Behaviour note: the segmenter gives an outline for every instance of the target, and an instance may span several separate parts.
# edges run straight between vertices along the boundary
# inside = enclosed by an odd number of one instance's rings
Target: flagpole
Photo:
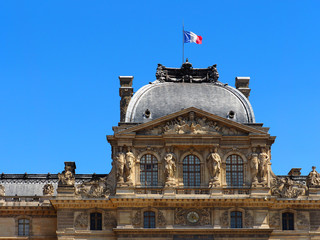
[[[182,65],[184,62],[184,20],[183,22],[183,29],[182,34],[183,32],[182,41]]]

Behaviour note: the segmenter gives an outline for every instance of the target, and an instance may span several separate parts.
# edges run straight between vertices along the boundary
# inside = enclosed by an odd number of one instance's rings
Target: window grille
[[[200,186],[201,181],[201,177],[200,162],[199,158],[194,155],[189,155],[185,157],[183,161],[183,180],[184,186]]]
[[[102,215],[103,214],[95,212],[97,213],[91,213],[90,216],[90,230],[102,230]]]
[[[151,211],[148,211],[144,212],[144,228],[155,228],[155,212]]]
[[[294,214],[289,212],[286,212],[282,214],[282,229],[285,230],[294,230]]]
[[[244,179],[243,166],[243,162],[242,158],[238,155],[229,155],[226,161],[226,181],[228,186],[243,186]]]
[[[27,219],[19,219],[18,222],[18,236],[29,236],[30,226],[30,221]]]
[[[233,211],[232,213],[231,211],[230,218],[231,221],[230,226],[232,228],[242,228],[242,212],[237,211]]]
[[[140,181],[142,186],[157,186],[158,184],[158,162],[156,157],[150,154],[145,154],[147,155],[142,156],[140,160]]]

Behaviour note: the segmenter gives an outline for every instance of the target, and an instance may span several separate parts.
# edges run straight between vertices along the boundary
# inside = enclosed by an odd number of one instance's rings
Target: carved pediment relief
[[[197,114],[192,111],[187,114],[181,115],[177,117],[161,123],[159,125],[146,128],[137,132],[137,135],[159,135],[176,134],[180,135],[187,134],[195,135],[199,134],[222,135],[232,136],[239,135],[247,135],[247,132],[234,128],[236,127],[227,126],[217,121],[210,119],[203,115]]]
[[[271,185],[271,189],[272,195],[274,195],[280,198],[297,198],[297,197],[306,195],[307,187],[306,185],[300,182],[292,180],[290,177],[276,177],[272,180]]]

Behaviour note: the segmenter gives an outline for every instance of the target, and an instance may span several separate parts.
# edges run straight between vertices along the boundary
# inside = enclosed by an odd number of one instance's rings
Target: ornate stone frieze
[[[142,221],[142,216],[140,208],[139,210],[137,210],[132,219],[132,225],[136,226],[140,226]]]
[[[126,153],[121,153],[123,152],[118,153],[117,157],[116,157],[115,161],[117,172],[117,181],[120,185],[124,183],[131,185],[133,184],[133,170],[135,162],[135,157],[133,153],[129,151]]]
[[[76,216],[75,220],[74,225],[76,228],[87,228],[88,226],[88,214],[84,212],[81,213],[80,213]]]
[[[217,66],[216,64],[204,69],[195,69],[193,68],[191,63],[187,59],[185,63],[182,64],[181,68],[168,68],[160,64],[159,63],[156,72],[156,79],[161,82],[192,82],[199,83],[203,82],[214,83],[218,83],[219,74],[217,70]]]
[[[111,194],[113,193],[113,187],[107,183],[107,178],[110,177],[110,173],[109,176],[108,176],[101,178],[95,178],[95,177],[89,181],[88,181],[76,186],[76,189],[75,194],[82,197],[89,198],[106,198]]]
[[[252,228],[254,223],[254,219],[252,213],[253,212],[249,210],[245,210],[244,217],[244,227],[247,228]]]
[[[104,214],[104,224],[105,228],[115,228],[117,226],[117,222],[115,212],[111,211],[105,211]]]
[[[5,187],[4,186],[0,184],[0,197],[5,196]]]
[[[157,223],[159,227],[162,227],[166,226],[167,222],[164,215],[162,211],[158,211],[157,219]]]
[[[221,158],[219,154],[218,153],[218,149],[214,147],[214,151],[212,153],[211,152],[207,158],[208,168],[210,175],[209,188],[220,186],[220,181],[221,163]]]
[[[154,127],[137,133],[143,135],[150,135],[173,134],[200,134],[223,135],[232,136],[237,135],[245,135],[245,133],[237,130],[237,129],[224,126],[217,122],[210,120],[203,116],[197,118],[194,112],[190,112],[188,116],[180,116],[159,126]]]
[[[229,215],[228,211],[223,211],[220,216],[220,221],[221,227],[225,228],[229,226]]]
[[[271,185],[271,189],[272,195],[278,196],[280,198],[296,198],[300,196],[302,196],[306,194],[307,187],[304,185],[296,181],[292,180],[288,177],[276,177],[272,179]]]
[[[63,172],[62,173],[58,173],[59,182],[58,183],[59,186],[74,186],[75,182],[75,171],[76,167],[74,162],[65,162],[65,168]]]
[[[279,228],[280,226],[280,216],[279,212],[271,212],[270,215],[269,222],[269,226],[272,228]]]
[[[165,164],[165,178],[166,176],[165,184],[167,187],[174,186],[175,186],[175,177],[176,169],[175,158],[173,153],[167,153],[165,157],[164,156]]]
[[[316,167],[314,166],[313,165],[312,170],[307,177],[307,186],[310,188],[320,188],[320,174],[316,171]]]
[[[178,208],[174,210],[176,211],[175,212],[174,223],[177,225],[184,225],[186,224],[186,220],[185,216],[187,211],[186,209]]]
[[[298,211],[297,214],[297,228],[300,230],[305,230],[309,229],[310,224],[309,219],[310,218],[305,215],[310,213],[306,212],[306,213],[299,211]]]
[[[43,195],[46,196],[53,196],[54,192],[54,188],[52,184],[45,184],[43,188]]]

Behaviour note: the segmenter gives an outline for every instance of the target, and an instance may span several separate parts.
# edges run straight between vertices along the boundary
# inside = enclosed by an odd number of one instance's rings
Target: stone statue
[[[75,163],[73,162],[65,162],[65,170],[60,174],[59,172],[58,175],[59,180],[58,185],[61,186],[74,186],[75,182]]]
[[[219,186],[220,185],[220,181],[221,163],[221,158],[219,154],[218,153],[218,149],[216,148],[215,147],[213,153],[209,154],[208,158],[207,159],[208,167],[210,174],[211,180],[210,178],[209,187]]]
[[[266,152],[266,148],[261,148],[261,153],[259,155],[259,173],[261,180],[261,182],[266,182],[267,180],[268,169],[269,157],[268,153]]]
[[[166,78],[165,77],[164,66],[162,64],[158,64],[158,66],[156,72],[156,79],[160,81],[160,82],[164,82]]]
[[[217,70],[217,64],[215,64],[207,68],[210,70],[208,71],[209,79],[210,82],[217,82],[219,77],[219,74]]]
[[[313,187],[320,188],[320,174],[316,171],[316,167],[314,166],[313,165],[312,170],[307,177],[307,186],[309,187]]]
[[[173,155],[172,153],[167,153],[164,159],[165,161],[165,170],[166,182],[166,186],[170,186],[174,185],[175,174],[176,170],[176,166]]]
[[[110,195],[111,191],[110,187],[107,183],[107,177],[102,177],[100,178],[94,177],[89,181],[81,183],[83,184],[77,185],[75,193],[77,195],[81,195],[82,197],[91,198],[106,198]]]
[[[123,183],[124,181],[124,168],[126,160],[126,155],[123,153],[119,153],[117,157],[116,156],[116,161],[117,177],[117,182],[119,183]]]
[[[257,153],[254,151],[257,149],[253,148],[252,151],[252,153],[250,157],[251,162],[250,163],[251,172],[252,180],[252,185],[255,186],[257,185],[258,181],[258,177],[257,177],[259,169],[259,157]]]
[[[54,192],[54,188],[52,184],[45,184],[43,188],[43,195],[46,196],[53,196]]]
[[[125,166],[124,173],[125,171],[125,181],[129,183],[132,183],[133,179],[132,180],[133,176],[133,170],[135,159],[135,157],[133,153],[129,151],[129,152],[126,153]]]
[[[5,187],[4,186],[0,184],[0,197],[6,196],[5,195]]]

